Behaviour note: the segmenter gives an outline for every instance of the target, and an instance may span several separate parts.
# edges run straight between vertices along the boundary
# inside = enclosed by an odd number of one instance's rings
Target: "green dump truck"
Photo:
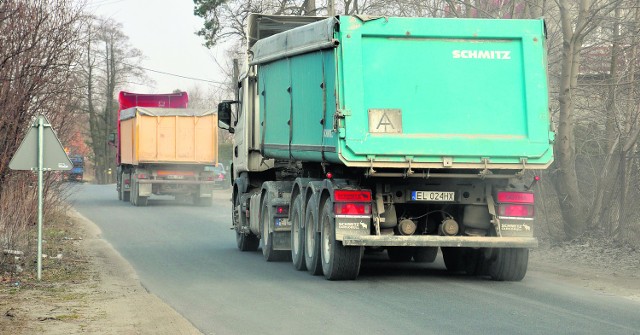
[[[548,108],[545,32],[543,20],[442,19],[347,16],[316,18],[251,15],[248,27],[248,60],[243,74],[238,77],[238,101],[225,101],[218,105],[219,126],[234,133],[233,164],[233,226],[240,251],[261,250],[267,261],[292,260],[294,267],[331,280],[356,279],[365,249],[386,253],[392,261],[433,262],[441,249],[447,270],[518,282],[526,275],[529,248],[536,247],[533,184],[538,180],[528,170],[548,168],[553,159],[553,139]]]

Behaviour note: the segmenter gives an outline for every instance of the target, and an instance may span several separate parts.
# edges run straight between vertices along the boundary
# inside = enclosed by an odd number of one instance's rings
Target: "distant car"
[[[214,168],[214,175],[215,187],[225,189],[229,187],[230,185],[227,175],[227,171],[222,163],[218,163]]]

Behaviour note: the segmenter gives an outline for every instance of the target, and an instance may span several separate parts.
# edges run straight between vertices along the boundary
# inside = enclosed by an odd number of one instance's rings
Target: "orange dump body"
[[[144,163],[179,164],[199,164],[216,165],[218,158],[217,133],[217,115],[210,111],[181,108],[167,108],[133,107],[120,112],[120,156],[121,164],[138,165]]]

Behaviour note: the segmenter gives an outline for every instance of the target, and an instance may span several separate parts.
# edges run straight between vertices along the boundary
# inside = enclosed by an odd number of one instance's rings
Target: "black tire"
[[[394,262],[410,262],[415,252],[414,247],[388,247],[387,252],[389,259]]]
[[[413,256],[413,260],[418,263],[430,263],[434,262],[437,256],[438,251],[438,247],[415,247],[415,250]]]
[[[298,194],[293,201],[293,208],[291,209],[289,218],[291,223],[291,255],[293,264],[296,269],[300,271],[306,270],[304,246],[305,237],[304,226],[303,204],[302,195]]]
[[[131,178],[130,187],[130,203],[135,206],[137,206],[137,198],[136,182],[132,179]]]
[[[353,280],[357,278],[359,272],[363,247],[344,247],[341,242],[335,240],[335,218],[333,212],[333,204],[331,200],[327,200],[321,212],[321,251],[322,267],[325,278],[329,280]]]
[[[305,225],[305,248],[304,252],[305,258],[305,265],[308,272],[312,275],[320,275],[323,273],[322,266],[320,244],[320,235],[316,230],[318,213],[315,207],[315,196],[312,196],[307,203],[305,210]]]
[[[120,176],[120,188],[118,197],[120,201],[129,202],[130,200],[130,191],[125,191],[125,183],[124,185],[125,175],[126,175],[123,171]]]
[[[441,250],[442,250],[443,258],[446,267],[449,272],[460,272],[464,270],[464,266],[462,248],[454,247],[442,247]]]
[[[494,256],[488,268],[489,274],[493,280],[500,281],[521,281],[525,276],[527,271],[529,250],[522,248],[502,248],[493,250]]]
[[[262,227],[263,227],[261,237],[262,247],[262,251],[264,258],[267,262],[271,262],[284,261],[288,259],[289,255],[289,251],[279,250],[274,250],[272,242],[273,240],[272,224],[270,219],[272,216],[270,212],[270,206],[264,204],[261,209],[260,215]]]
[[[482,276],[488,274],[488,263],[485,257],[485,249],[478,249],[466,248],[463,259],[465,271],[467,274],[475,276]]]
[[[137,206],[143,207],[148,205],[148,197],[146,196],[142,197],[138,197],[138,199]]]
[[[260,239],[255,235],[251,233],[246,234],[239,231],[239,228],[241,224],[239,215],[242,215],[236,211],[236,207],[240,205],[239,202],[239,197],[235,195],[234,200],[234,205],[232,209],[232,216],[233,224],[235,228],[236,232],[236,240],[238,249],[242,251],[257,251],[260,243]]]

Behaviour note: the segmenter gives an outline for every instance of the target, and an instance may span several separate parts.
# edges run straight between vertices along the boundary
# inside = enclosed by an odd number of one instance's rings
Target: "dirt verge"
[[[155,296],[149,293],[142,287],[131,266],[101,237],[99,228],[76,212],[72,211],[70,220],[57,228],[58,235],[66,235],[61,238],[61,244],[66,245],[60,254],[43,260],[43,280],[39,282],[24,276],[22,281],[15,281],[3,276],[4,285],[0,289],[0,334],[47,334],[51,335],[76,334],[202,334],[195,327],[170,307]],[[55,273],[65,273],[65,276],[54,276]]]

